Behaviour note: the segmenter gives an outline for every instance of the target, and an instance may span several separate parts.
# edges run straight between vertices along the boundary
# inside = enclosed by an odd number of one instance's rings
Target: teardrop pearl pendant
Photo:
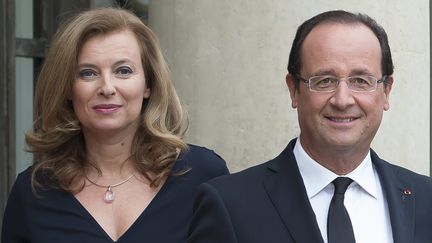
[[[112,203],[114,201],[115,197],[115,192],[113,191],[111,186],[108,186],[107,190],[104,197],[104,201],[107,203]]]

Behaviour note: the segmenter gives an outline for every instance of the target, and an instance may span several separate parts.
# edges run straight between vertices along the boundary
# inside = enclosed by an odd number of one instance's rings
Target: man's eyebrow
[[[330,68],[329,69],[325,68],[326,69],[319,69],[315,71],[310,75],[313,76],[321,76],[325,75],[332,76],[337,76],[335,70]]]
[[[338,77],[339,76],[335,70],[331,68],[326,68],[322,69],[319,69],[311,74],[311,76],[321,76],[325,75]],[[350,72],[349,75],[349,76],[362,75],[367,75],[374,76],[372,73],[372,72],[365,68],[358,68],[360,69],[355,69]]]
[[[350,76],[357,75],[368,75],[373,76],[372,71],[371,73],[368,69],[364,68],[360,68],[362,69],[357,69],[353,70],[350,74]]]

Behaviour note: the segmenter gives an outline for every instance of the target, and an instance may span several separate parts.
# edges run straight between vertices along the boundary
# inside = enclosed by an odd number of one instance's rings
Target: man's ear
[[[286,76],[286,83],[288,87],[290,94],[291,100],[291,104],[292,108],[297,108],[297,95],[298,91],[295,79],[292,75],[288,73]]]
[[[389,110],[390,106],[389,102],[389,98],[392,87],[394,80],[393,75],[387,77],[387,79],[386,84],[385,82],[384,86],[385,102],[383,108],[385,111]]]

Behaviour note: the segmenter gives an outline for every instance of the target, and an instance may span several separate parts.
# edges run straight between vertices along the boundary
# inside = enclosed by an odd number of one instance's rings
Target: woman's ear
[[[144,94],[144,98],[146,98],[146,99],[150,97],[151,91],[150,93],[150,88],[145,88]]]

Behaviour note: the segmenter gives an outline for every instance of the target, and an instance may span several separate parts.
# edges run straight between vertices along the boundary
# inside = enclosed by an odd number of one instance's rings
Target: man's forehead
[[[381,69],[381,47],[377,37],[369,27],[361,23],[346,23],[331,22],[321,24],[315,27],[306,37],[300,51],[301,61],[301,68],[305,71],[311,72],[319,74],[329,72],[318,72],[319,69],[327,69],[331,70],[334,68],[339,69],[342,67],[348,68],[350,74],[354,70],[361,69],[370,70],[364,73],[374,73],[378,71],[374,69]],[[335,74],[339,73],[333,70]]]
[[[334,34],[333,30],[336,28],[343,28],[355,30],[357,29],[360,30],[368,30],[375,36],[374,32],[370,28],[370,27],[361,22],[343,22],[331,21],[327,21],[319,24],[313,27],[310,32],[306,35],[305,40],[311,35],[312,35],[317,32],[320,32],[320,34],[330,35],[334,35]]]
[[[302,53],[307,45],[308,49],[311,44],[319,46],[334,42],[335,43],[339,43],[345,39],[352,41],[352,36],[356,36],[356,40],[355,38],[354,41],[360,39],[375,42],[381,51],[381,47],[378,38],[375,34],[369,27],[362,23],[358,22],[341,23],[339,22],[326,22],[318,25],[313,28],[306,36],[302,44],[300,52]],[[337,50],[338,46],[332,46]],[[325,40],[330,41],[325,43]]]

